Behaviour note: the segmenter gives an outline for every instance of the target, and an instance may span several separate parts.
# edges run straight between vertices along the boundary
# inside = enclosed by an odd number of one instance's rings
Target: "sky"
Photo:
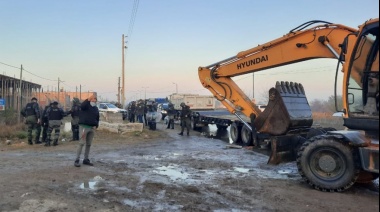
[[[60,87],[68,91],[94,91],[98,93],[98,100],[117,101],[119,77],[121,84],[123,55],[122,38],[124,34],[127,47],[124,51],[125,65],[125,90],[126,102],[142,98],[162,98],[176,92],[206,95],[212,94],[200,84],[197,67],[206,66],[233,56],[240,52],[281,37],[292,29],[308,21],[321,20],[344,25],[356,28],[367,20],[379,17],[379,0],[321,0],[317,1],[303,0],[282,1],[278,0],[255,1],[251,0],[83,0],[0,0],[0,74],[20,78],[20,70],[13,67],[24,67],[23,80],[41,84],[44,90],[56,90],[60,79]],[[249,97],[255,97],[259,102],[265,101],[269,89],[278,81],[290,81],[303,83],[309,102],[315,99],[326,99],[333,94],[336,60],[319,59],[285,66],[255,73],[254,80],[254,93],[252,73],[233,78]]]

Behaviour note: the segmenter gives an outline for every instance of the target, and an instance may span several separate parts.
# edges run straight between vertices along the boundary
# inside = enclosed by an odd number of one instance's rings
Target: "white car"
[[[118,113],[122,113],[123,119],[123,120],[126,119],[127,115],[127,111],[125,109],[121,109],[114,105],[115,104],[109,103],[99,103],[98,106],[99,111],[102,112],[109,112]]]

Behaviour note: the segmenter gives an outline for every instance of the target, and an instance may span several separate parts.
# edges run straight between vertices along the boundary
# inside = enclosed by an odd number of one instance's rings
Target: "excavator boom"
[[[232,77],[264,70],[289,64],[317,58],[332,58],[339,59],[340,55],[340,46],[347,36],[351,34],[355,34],[358,30],[342,25],[319,21],[310,21],[292,30],[282,37],[250,49],[238,53],[237,55],[205,67],[199,67],[198,72],[199,78],[203,86],[206,88],[233,114],[240,112],[251,119],[254,126],[258,132],[263,132],[275,135],[281,135],[294,128],[306,128],[312,125],[311,111],[308,105],[304,91],[298,92],[299,86],[292,83],[276,85],[276,89],[269,92],[270,98],[265,114],[261,112],[232,79]],[[303,106],[299,109],[299,104],[294,104],[291,102],[304,102]],[[310,28],[309,26],[317,23],[324,23],[319,25]],[[274,92],[279,91],[281,86],[281,92]]]

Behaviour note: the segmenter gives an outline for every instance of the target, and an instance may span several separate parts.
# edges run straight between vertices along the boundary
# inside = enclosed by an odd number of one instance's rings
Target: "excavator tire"
[[[351,187],[357,179],[360,171],[357,164],[357,158],[355,152],[351,147],[343,144],[336,139],[323,136],[316,136],[303,144],[297,154],[297,165],[299,173],[304,180],[311,186],[317,190],[331,192],[341,192]]]
[[[240,126],[236,123],[235,122],[230,125],[230,136],[232,140],[233,144],[240,144],[241,142],[241,126]]]
[[[243,146],[251,146],[253,145],[252,134],[250,130],[244,125],[241,130],[241,142]]]

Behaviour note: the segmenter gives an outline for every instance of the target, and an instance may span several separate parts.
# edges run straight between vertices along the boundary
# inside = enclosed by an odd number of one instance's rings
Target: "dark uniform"
[[[137,104],[136,109],[137,122],[142,123],[144,123],[143,116],[144,118],[145,110],[145,105],[144,101],[140,99]]]
[[[178,112],[174,109],[174,105],[171,103],[168,104],[167,115],[169,120],[168,122],[167,129],[172,128],[170,129],[174,129],[174,119],[177,113]]]
[[[183,101],[180,105],[182,108],[180,118],[181,116],[181,133],[180,131],[179,135],[183,135],[184,130],[186,127],[187,131],[187,135],[189,135],[189,133],[191,126],[191,111],[189,106],[187,106]]]
[[[129,122],[133,123],[135,122],[136,102],[134,101],[128,106],[128,110]]]
[[[39,106],[35,97],[31,98],[31,102],[27,104],[23,110],[21,111],[21,115],[26,118],[26,122],[25,122],[28,126],[28,144],[32,145],[33,144],[32,139],[32,135],[34,128],[36,131],[35,140],[35,144],[39,144],[41,143],[39,139],[40,137],[41,130],[40,119],[40,115],[41,115]]]
[[[60,128],[62,121],[62,120],[65,115],[64,111],[60,108],[58,106],[58,102],[55,101],[51,107],[47,110],[46,115],[48,119],[49,123],[49,125],[47,135],[47,141],[45,145],[46,146],[50,146],[51,138],[52,131],[54,130],[55,132],[53,145],[55,146],[58,145],[58,141],[60,134]]]
[[[72,137],[72,141],[78,141],[79,139],[79,114],[81,109],[80,107],[80,103],[78,98],[74,98],[73,100],[73,104],[70,111],[68,113],[69,115],[70,113],[72,118],[71,123]]]
[[[50,105],[45,106],[41,119],[43,121],[41,122],[42,128],[42,142],[46,143],[47,141],[47,133],[49,124],[48,119],[48,117],[46,115],[47,110],[52,106],[52,103],[48,104]]]

